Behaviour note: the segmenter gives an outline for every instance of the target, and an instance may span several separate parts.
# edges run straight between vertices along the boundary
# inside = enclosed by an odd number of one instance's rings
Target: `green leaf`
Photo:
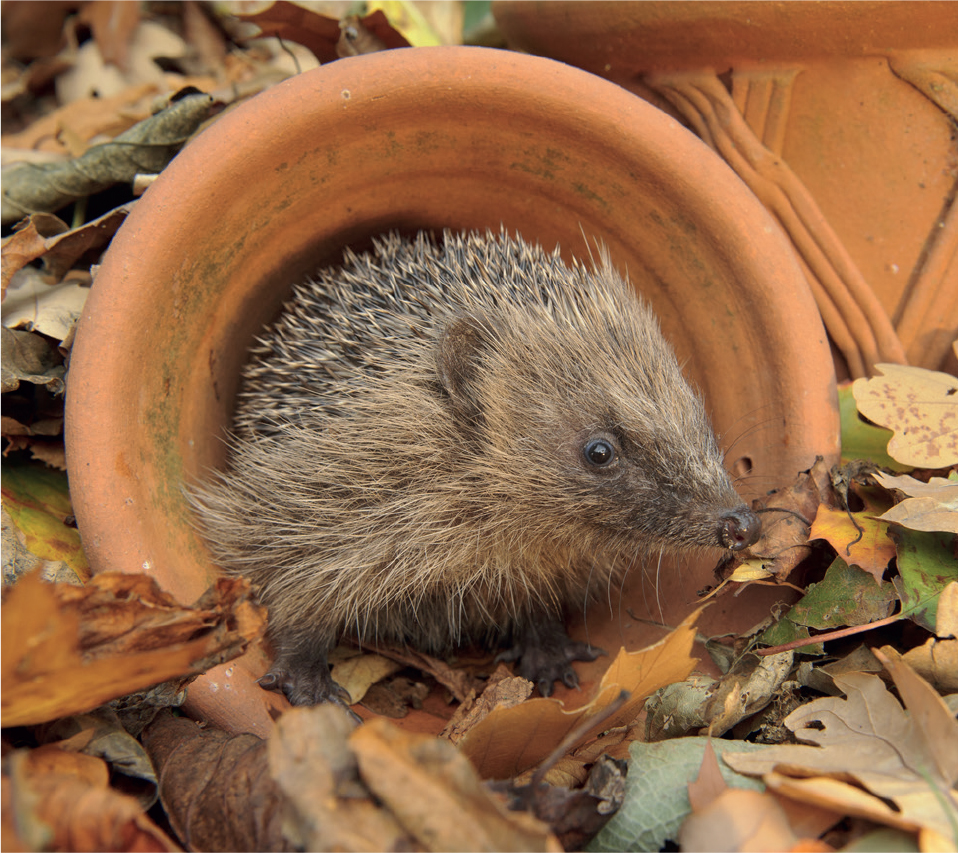
[[[857,566],[850,566],[840,558],[836,558],[827,571],[822,581],[809,585],[806,595],[789,612],[787,618],[797,624],[821,630],[834,630],[842,627],[864,625],[888,616],[897,597],[894,587],[890,582],[877,583],[872,575]]]
[[[846,463],[851,460],[862,459],[868,460],[882,467],[899,472],[912,470],[909,466],[905,466],[891,458],[887,452],[887,446],[894,433],[890,430],[866,422],[859,415],[851,384],[838,388],[841,431],[841,463]]]
[[[958,562],[955,555],[956,535],[948,533],[914,531],[903,528],[890,531],[898,543],[898,557],[899,577],[895,578],[895,584],[901,598],[903,615],[932,632],[937,633],[936,618],[940,594],[948,584],[958,580]]]
[[[63,522],[73,514],[67,478],[64,472],[33,463],[21,465],[4,464],[2,471],[2,505],[25,538],[25,546],[35,555],[47,560],[64,562],[82,578],[89,578],[90,572],[78,531]]]
[[[688,737],[653,743],[633,742],[630,747],[630,759],[623,806],[585,849],[592,851],[659,851],[666,841],[677,837],[679,827],[691,811],[687,785],[699,776],[706,744],[710,739],[705,737]],[[765,786],[760,781],[738,774],[719,760],[722,777],[729,786],[763,791]],[[739,752],[759,751],[768,747],[745,742],[711,739],[712,745],[719,757],[726,751]]]

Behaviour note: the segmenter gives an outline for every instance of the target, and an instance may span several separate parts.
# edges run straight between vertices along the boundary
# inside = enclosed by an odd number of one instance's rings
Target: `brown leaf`
[[[722,776],[716,755],[710,739],[708,739],[703,753],[702,764],[697,778],[688,785],[689,800],[693,811],[702,811],[718,798],[729,787]]]
[[[280,851],[292,849],[282,833],[282,795],[275,781],[271,778],[266,758],[266,742],[251,734],[232,735],[221,730],[200,728],[198,724],[186,718],[175,718],[165,711],[145,730],[142,740],[156,767],[162,802],[171,826],[187,847],[196,850],[247,850]]]
[[[791,828],[786,814],[776,800],[769,794],[745,789],[729,788],[705,807],[692,813],[684,822],[679,832],[678,840],[683,850],[727,850],[742,851],[793,850],[798,840]]]
[[[136,739],[122,727],[115,713],[106,706],[89,715],[77,715],[61,719],[35,729],[34,734],[42,744],[50,744],[65,752],[76,753],[97,758],[107,763],[111,772],[112,784],[126,794],[135,798],[144,810],[149,809],[157,799],[157,782],[154,770],[144,749]]]
[[[0,387],[4,393],[17,390],[22,382],[45,386],[54,395],[62,394],[64,387],[63,379],[65,372],[62,356],[50,342],[40,335],[30,332],[2,327],[0,331],[0,344],[2,355],[2,373],[0,373]]]
[[[140,20],[140,9],[138,3],[130,3],[125,0],[93,0],[84,5],[79,17],[82,22],[89,25],[104,62],[108,64],[113,64],[125,71],[128,67],[129,49],[132,38]]]
[[[151,105],[159,91],[155,85],[146,83],[132,86],[117,94],[106,97],[87,97],[73,101],[36,120],[25,129],[15,134],[3,134],[2,139],[3,147],[8,150],[14,149],[68,153],[68,147],[60,137],[63,132],[84,144],[98,136],[115,137],[151,115]]]
[[[38,3],[27,0],[7,0],[1,7],[4,35],[4,54],[10,58],[25,61],[41,57],[50,57],[57,53],[63,43],[63,28],[65,19],[82,4],[76,0],[54,0],[50,2]]]
[[[337,59],[336,45],[340,36],[339,20],[313,11],[286,0],[278,0],[259,12],[236,15],[240,20],[256,24],[260,28],[262,36],[273,36],[298,43],[309,49],[322,64]]]
[[[110,788],[108,768],[100,759],[63,750],[51,745],[17,752],[5,759],[5,787],[9,777],[11,799],[8,808],[4,808],[4,824],[12,810],[18,827],[43,825],[50,834],[42,849],[81,851],[176,851],[181,849],[146,816],[137,801]]]
[[[456,712],[446,725],[441,736],[450,740],[453,744],[457,744],[468,731],[486,717],[497,707],[507,708],[515,706],[527,700],[531,694],[534,685],[526,679],[513,675],[504,665],[500,664],[489,680],[486,687],[480,695],[471,702],[462,702]]]
[[[412,666],[430,675],[450,691],[456,700],[460,702],[464,701],[477,686],[477,679],[467,671],[455,668],[436,658],[409,648],[383,647],[378,648],[379,653],[383,656],[407,666]]]
[[[865,816],[904,829],[926,828],[947,837],[952,830],[946,808],[958,809],[958,796],[952,788],[958,777],[958,723],[935,691],[900,661],[884,660],[908,708],[907,715],[878,676],[853,672],[833,679],[847,697],[818,699],[791,713],[784,723],[802,740],[819,746],[779,746],[753,753],[724,753],[725,762],[742,773],[765,774],[764,780],[781,792],[838,811]],[[784,773],[811,778],[784,781]],[[851,787],[846,780],[855,781],[866,790]],[[885,800],[895,803],[893,810]]]
[[[375,803],[360,779],[356,757],[346,740],[356,726],[340,708],[329,704],[308,708],[293,708],[282,715],[269,739],[268,750],[270,772],[286,798],[283,827],[288,837],[298,849],[366,851],[419,849],[392,814]]]
[[[223,577],[193,606],[180,605],[145,575],[109,573],[94,577],[85,587],[44,584],[33,574],[24,577],[4,595],[2,622],[2,718],[4,726],[34,724],[89,710],[114,698],[179,676],[195,674],[240,654],[251,640],[261,636],[265,626],[264,609],[250,602],[247,582]]]
[[[5,297],[7,289],[14,274],[29,263],[45,254],[48,248],[46,239],[69,230],[67,224],[52,214],[42,213],[30,217],[16,229],[14,233],[2,240],[0,251],[0,298]]]
[[[958,481],[934,476],[926,483],[909,476],[890,476],[879,471],[874,477],[883,487],[903,492],[908,497],[888,510],[881,516],[881,520],[894,522],[910,529],[924,531],[944,531],[958,534]]]
[[[810,540],[821,539],[827,541],[847,564],[857,566],[872,575],[879,584],[890,563],[898,555],[895,543],[888,535],[888,525],[876,519],[890,507],[890,500],[886,493],[873,489],[858,489],[857,493],[865,505],[863,511],[855,512],[823,504],[818,508],[809,535]]]
[[[401,669],[402,664],[377,654],[366,653],[347,656],[331,662],[331,673],[335,682],[349,694],[349,705],[361,702],[369,687]]]
[[[483,778],[511,778],[542,761],[575,728],[590,717],[600,715],[626,690],[630,698],[612,716],[603,716],[594,728],[584,730],[577,743],[583,743],[595,736],[598,731],[631,724],[642,711],[646,699],[657,690],[687,677],[698,661],[690,656],[695,634],[694,625],[701,611],[697,610],[661,641],[643,650],[629,653],[623,648],[609,666],[590,703],[568,712],[562,703],[554,699],[536,698],[510,708],[496,708],[462,738],[458,746],[471,760]]]
[[[502,802],[484,788],[471,764],[449,742],[426,735],[404,732],[384,720],[373,719],[354,731],[349,742],[356,756],[362,777],[368,787],[393,813],[406,831],[429,851],[452,851],[561,850],[556,840],[541,823],[528,815],[508,811]]]

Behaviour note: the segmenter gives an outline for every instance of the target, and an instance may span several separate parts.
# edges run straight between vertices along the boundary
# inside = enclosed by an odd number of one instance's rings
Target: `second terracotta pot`
[[[479,48],[402,49],[336,62],[285,82],[225,116],[185,149],[139,202],[106,255],[81,322],[71,364],[67,432],[71,487],[80,530],[94,570],[147,571],[185,602],[200,596],[216,571],[193,527],[181,487],[224,461],[223,430],[228,426],[241,365],[253,336],[275,315],[293,281],[386,230],[506,228],[586,260],[597,238],[608,246],[613,260],[653,305],[694,382],[703,390],[733,473],[750,473],[741,490],[748,497],[790,480],[818,454],[837,455],[838,435],[834,377],[826,338],[807,285],[785,241],[760,204],[717,156],[672,119],[612,83],[550,60]],[[190,688],[193,711],[234,729],[266,731],[265,693],[254,686],[248,672],[260,664],[242,663],[210,673]],[[707,563],[660,580],[658,619],[675,620],[694,603],[694,590],[708,581]],[[614,617],[608,647],[631,638]],[[631,608],[648,611],[640,577]]]

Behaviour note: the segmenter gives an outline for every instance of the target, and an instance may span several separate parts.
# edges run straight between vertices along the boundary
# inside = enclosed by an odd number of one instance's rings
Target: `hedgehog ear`
[[[440,383],[450,398],[457,413],[470,420],[478,419],[481,409],[477,395],[476,378],[478,371],[478,357],[489,341],[490,325],[477,317],[468,315],[454,318],[442,332],[438,343],[437,370]]]

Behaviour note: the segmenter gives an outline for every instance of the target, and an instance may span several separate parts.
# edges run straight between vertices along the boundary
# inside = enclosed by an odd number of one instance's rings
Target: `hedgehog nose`
[[[724,514],[720,520],[719,537],[723,545],[733,551],[740,551],[755,543],[761,534],[761,519],[752,511],[744,506]]]

